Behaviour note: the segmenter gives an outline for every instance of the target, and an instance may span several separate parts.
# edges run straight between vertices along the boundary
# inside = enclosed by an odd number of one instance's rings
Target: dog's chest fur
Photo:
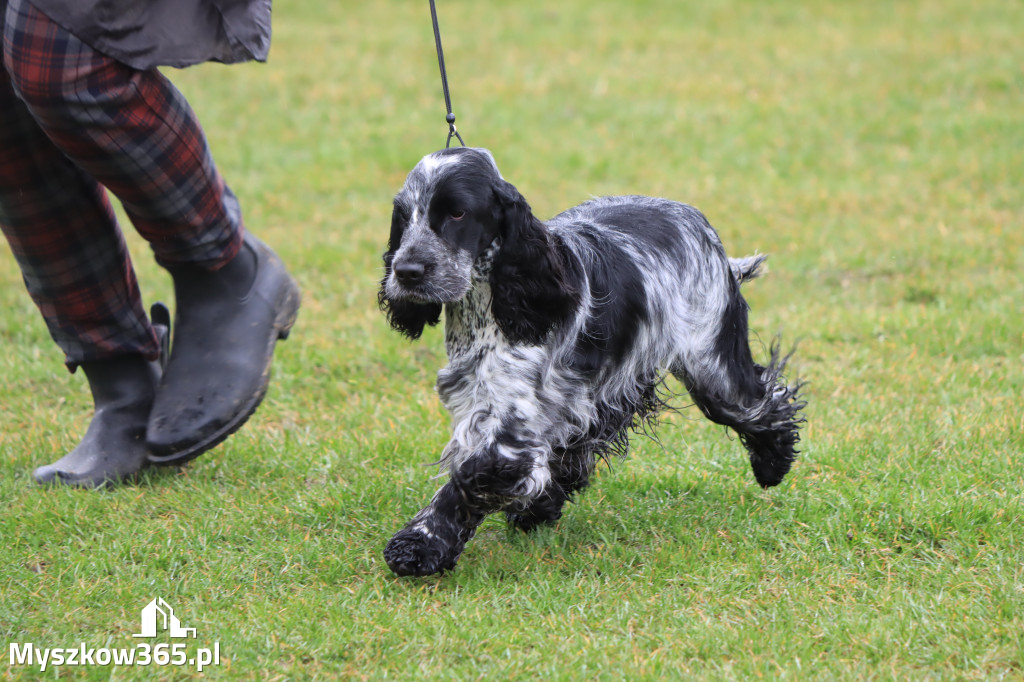
[[[488,279],[491,268],[491,255],[489,251],[474,264],[470,289],[461,301],[445,305],[445,340],[446,350],[450,363],[475,355],[486,354],[493,351],[499,342],[500,333],[491,312],[491,289]]]
[[[473,270],[472,286],[462,300],[445,305],[445,344],[449,364],[438,372],[436,387],[441,401],[458,422],[470,413],[483,409],[493,402],[495,387],[504,383],[496,380],[499,375],[509,375],[518,349],[511,348],[500,332],[491,313],[491,290],[488,280],[491,259],[485,256],[478,261]]]
[[[476,442],[512,425],[532,431],[527,425],[550,424],[551,417],[562,412],[558,405],[572,392],[551,360],[550,348],[543,345],[511,344],[498,328],[491,312],[491,290],[488,280],[490,259],[482,257],[474,269],[473,285],[462,301],[446,305],[445,338],[449,364],[438,372],[436,388],[442,402],[452,415],[454,426],[453,441],[444,455],[444,460],[456,459],[476,446]]]

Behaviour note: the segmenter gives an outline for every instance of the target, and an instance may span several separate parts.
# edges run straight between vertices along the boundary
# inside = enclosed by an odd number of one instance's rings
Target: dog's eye
[[[465,215],[465,211],[454,211],[450,213],[450,218],[453,220],[458,221],[463,219]]]

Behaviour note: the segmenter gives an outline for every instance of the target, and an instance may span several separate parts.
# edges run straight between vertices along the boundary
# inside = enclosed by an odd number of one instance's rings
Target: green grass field
[[[277,352],[274,383],[262,409],[242,432],[181,471],[153,470],[135,484],[100,492],[37,488],[31,470],[74,447],[92,410],[83,376],[68,376],[8,253],[0,259],[0,497],[0,629],[6,642],[46,647],[135,647],[141,608],[161,596],[197,635],[188,648],[220,646],[221,662],[199,675],[193,667],[60,667],[0,664],[0,677],[119,679],[721,679],[1024,679],[1024,283],[1024,12],[1000,0],[613,2],[439,2],[439,10],[458,126],[470,145],[487,146],[542,218],[598,194],[652,193],[692,203],[706,213],[732,255],[769,252],[770,274],[745,287],[759,354],[777,332],[800,346],[792,370],[809,384],[802,457],[782,486],[763,493],[754,482],[740,444],[693,409],[665,416],[657,442],[638,436],[628,459],[604,469],[557,526],[529,536],[508,531],[499,517],[487,520],[451,575],[398,580],[380,557],[387,539],[429,498],[449,422],[431,387],[444,359],[440,329],[413,345],[389,330],[375,303],[392,197],[417,159],[442,145],[447,131],[427,2],[278,2],[270,63],[168,72],[198,110],[224,174],[243,203],[249,226],[279,251],[304,288],[304,304],[294,334]],[[146,302],[172,299],[170,281],[128,226]]]

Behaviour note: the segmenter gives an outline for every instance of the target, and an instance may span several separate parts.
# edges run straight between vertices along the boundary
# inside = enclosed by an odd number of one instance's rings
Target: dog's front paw
[[[561,505],[536,504],[520,511],[506,511],[506,521],[514,527],[528,533],[540,527],[547,525],[554,525],[562,517]]]
[[[465,544],[458,540],[451,542],[418,525],[405,527],[393,536],[384,550],[384,558],[391,570],[398,576],[425,576],[453,569]]]
[[[534,514],[531,510],[526,512],[506,512],[506,520],[511,526],[524,532],[529,533],[540,527],[554,525],[561,518],[561,511],[553,516],[542,516]]]

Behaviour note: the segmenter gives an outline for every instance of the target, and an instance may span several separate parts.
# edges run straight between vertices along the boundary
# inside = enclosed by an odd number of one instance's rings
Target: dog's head
[[[419,338],[425,325],[438,323],[443,305],[460,301],[473,285],[473,266],[484,253],[493,253],[489,277],[492,295],[492,311],[499,328],[511,341],[537,342],[575,307],[579,297],[558,242],[532,213],[523,196],[502,177],[489,150],[459,147],[442,150],[424,157],[410,173],[394,201],[389,244],[384,256],[385,274],[378,297],[391,325],[411,338]]]

